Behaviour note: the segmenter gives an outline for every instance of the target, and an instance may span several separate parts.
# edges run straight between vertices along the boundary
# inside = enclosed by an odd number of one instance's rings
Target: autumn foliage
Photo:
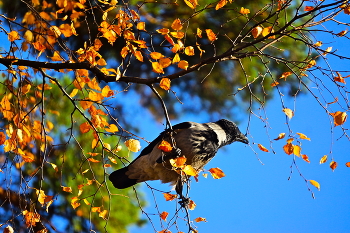
[[[196,0],[172,1],[139,1],[45,0],[17,1],[3,0],[1,4],[0,27],[1,45],[0,62],[1,66],[0,89],[0,202],[7,213],[0,223],[14,228],[16,232],[45,232],[56,223],[51,221],[56,217],[64,218],[67,223],[60,231],[95,231],[125,232],[130,224],[143,224],[143,218],[152,219],[143,209],[145,199],[135,190],[115,190],[107,179],[109,173],[128,164],[131,152],[140,153],[142,139],[135,130],[141,123],[125,117],[128,110],[143,108],[157,119],[166,119],[166,126],[170,129],[170,118],[180,115],[182,104],[184,112],[206,111],[210,114],[233,115],[231,109],[240,109],[242,113],[259,119],[269,128],[265,105],[274,95],[281,99],[281,105],[275,106],[287,126],[286,131],[272,137],[269,142],[252,142],[251,148],[259,153],[275,153],[276,147],[285,156],[291,158],[296,168],[298,162],[327,164],[329,170],[335,172],[339,166],[350,167],[350,162],[338,164],[336,155],[315,155],[304,149],[304,145],[314,143],[304,130],[293,130],[289,123],[299,114],[297,107],[288,101],[290,96],[295,99],[304,92],[311,95],[329,118],[332,133],[337,132],[349,139],[346,126],[349,107],[346,87],[349,70],[333,70],[330,65],[322,67],[321,62],[331,55],[340,59],[349,59],[318,38],[317,30],[331,36],[335,40],[348,41],[348,23],[339,21],[337,17],[350,17],[350,4],[346,1],[319,1],[265,0],[250,4],[246,1],[236,0],[202,1]],[[157,232],[168,232],[179,220],[192,232],[197,231],[193,223],[203,224],[207,219],[201,216],[189,217],[188,210],[194,210],[197,204],[189,198],[187,204],[176,208],[185,208],[186,216],[181,218],[177,209],[172,213],[158,209],[157,217],[168,224],[158,228]],[[187,163],[186,154],[168,160],[174,170],[188,179],[204,182],[200,177],[225,178],[225,173],[219,168],[208,168],[197,170]],[[339,31],[319,30],[325,24],[336,22],[345,27]],[[174,194],[156,191],[149,187],[153,192],[158,192],[166,204],[179,198]],[[174,148],[172,143],[164,141],[157,147],[164,153],[170,153]],[[309,184],[320,190],[320,183],[299,174]],[[337,92],[329,91],[331,86],[336,88]],[[189,97],[199,97],[193,103]],[[315,116],[303,116],[308,120]]]

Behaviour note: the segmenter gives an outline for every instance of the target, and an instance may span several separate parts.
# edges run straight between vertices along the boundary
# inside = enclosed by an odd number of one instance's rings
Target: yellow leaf
[[[164,73],[163,68],[159,62],[152,62],[152,64],[153,72],[158,73]]]
[[[185,33],[180,31],[181,32],[170,32],[170,35],[178,39],[182,39],[184,37]]]
[[[286,82],[286,78],[294,73],[290,72],[284,72],[279,79],[283,79],[284,78]]]
[[[137,60],[141,61],[142,63],[143,61],[143,56],[141,52],[141,51],[138,50],[134,52],[134,54]]]
[[[171,81],[169,78],[162,78],[159,85],[160,85],[161,88],[165,90],[169,90],[170,89]]]
[[[192,46],[187,46],[185,49],[185,54],[189,56],[194,56],[195,55],[194,51],[194,47]]]
[[[104,210],[99,213],[99,217],[100,217],[106,220],[107,218],[106,217],[108,213],[108,211],[106,210]]]
[[[157,52],[151,52],[150,54],[151,58],[157,60],[163,57],[164,57],[161,53]]]
[[[293,145],[293,152],[296,156],[300,157],[301,155],[301,147],[298,145]]]
[[[171,65],[172,61],[171,62],[170,58],[162,58],[159,60],[159,64],[160,64],[162,68],[165,68]]]
[[[187,69],[189,65],[187,61],[186,60],[182,60],[178,63],[178,67],[182,69],[187,70]]]
[[[217,5],[216,4],[215,10],[217,10],[223,7],[227,4],[227,0],[220,0]]]
[[[156,30],[157,32],[163,35],[165,35],[169,33],[170,31],[170,30],[166,28],[164,28]]]
[[[105,128],[106,131],[111,133],[118,132],[119,131],[118,127],[114,124],[110,124],[108,128]]]
[[[125,141],[125,144],[130,151],[134,152],[138,152],[141,148],[140,142],[138,140],[132,139],[128,139],[130,140]]]
[[[290,120],[294,115],[294,112],[290,109],[289,108],[285,108],[282,110],[286,115]]]
[[[68,95],[72,98],[78,93],[78,89],[74,88],[76,89],[73,89],[71,93]]]
[[[54,52],[54,53],[52,57],[51,58],[52,61],[61,61],[64,59],[60,56],[59,52],[55,51]]]
[[[310,137],[309,139],[305,134],[299,133],[295,133],[299,135],[300,139],[305,139],[310,141]]]
[[[176,53],[172,61],[172,63],[176,63],[180,62],[180,57],[178,53]]]
[[[72,193],[72,188],[70,187],[61,186],[63,191],[65,192],[69,192]]]
[[[317,181],[313,180],[309,180],[309,182],[319,190],[320,190],[320,185]]]
[[[326,162],[328,157],[329,156],[325,155],[320,159],[320,164],[322,164]]]
[[[83,200],[86,205],[91,205],[87,199],[85,197]]]
[[[184,0],[184,1],[188,7],[189,6],[191,9],[195,9],[198,4],[198,1],[196,0]]]
[[[184,171],[187,175],[191,176],[195,176],[199,173],[190,165],[187,165],[181,170]]]
[[[318,41],[313,45],[317,47],[323,46],[321,45],[323,44],[322,41]]]
[[[242,14],[249,14],[250,12],[250,10],[243,7],[241,7],[240,12]]]
[[[213,168],[209,169],[209,171],[214,179],[219,179],[223,177],[225,177],[225,175],[223,171],[219,168]]]
[[[12,32],[8,33],[8,39],[11,43],[12,42],[16,40],[19,40],[20,38],[20,36],[18,32],[16,31],[10,31]]]
[[[145,26],[145,22],[138,22],[137,25],[137,29],[139,30],[146,31]]]

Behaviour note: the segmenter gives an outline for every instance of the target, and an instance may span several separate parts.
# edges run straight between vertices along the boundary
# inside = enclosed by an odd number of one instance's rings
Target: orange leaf
[[[350,167],[350,162],[348,162],[344,165],[346,165],[346,167]]]
[[[217,10],[223,7],[227,4],[227,0],[220,0],[217,5],[216,4],[215,10]]]
[[[270,151],[261,144],[258,144],[258,147],[261,151],[268,152]]]
[[[285,137],[285,133],[280,133],[276,139],[273,140],[277,140],[276,141],[284,138]]]
[[[185,49],[185,54],[189,56],[194,56],[195,55],[194,51],[194,47],[192,46],[187,46]]]
[[[137,60],[141,61],[142,63],[143,61],[143,56],[141,52],[141,51],[138,50],[134,52],[134,54]]]
[[[162,58],[159,60],[159,64],[160,64],[162,68],[165,68],[171,65],[172,61],[171,62],[170,58]]]
[[[99,212],[97,213],[101,212],[101,207],[92,207],[91,210],[93,212]]]
[[[310,141],[310,137],[309,139],[305,134],[299,133],[295,133],[299,135],[300,139],[305,139]]]
[[[182,39],[184,37],[185,33],[180,31],[178,32],[170,32],[171,36],[175,37],[173,38]]]
[[[214,32],[210,29],[206,29],[206,33],[209,40],[209,41],[213,41],[217,40],[217,38]]]
[[[346,84],[345,79],[343,79],[348,77],[349,76],[345,77],[342,77],[340,73],[338,72],[336,72],[338,76],[334,77],[334,81],[340,82]]]
[[[286,115],[290,120],[294,115],[294,112],[290,109],[289,108],[285,108],[282,110]]]
[[[190,176],[194,176],[198,175],[197,169],[196,171],[191,165],[187,165],[181,170],[186,174]]]
[[[284,78],[286,82],[286,78],[294,73],[290,72],[285,72],[283,73],[282,73],[281,77],[278,79],[280,79]]]
[[[175,19],[172,24],[171,27],[173,30],[181,30],[183,27],[180,19]]]
[[[72,193],[72,188],[70,187],[61,186],[63,191],[65,192],[69,192]]]
[[[314,7],[310,6],[305,6],[304,11],[310,11],[314,9]]]
[[[99,217],[100,217],[106,220],[107,218],[106,217],[108,213],[108,211],[106,210],[104,210],[99,213]]]
[[[160,216],[162,220],[166,221],[167,215],[168,217],[168,212],[163,211],[160,215]]]
[[[163,140],[158,146],[159,149],[165,152],[169,152],[172,151],[173,148],[172,147],[170,143],[166,141]]]
[[[336,35],[340,37],[344,36],[348,33],[348,29],[344,30],[336,34]]]
[[[20,36],[18,32],[16,31],[10,31],[12,32],[8,33],[8,39],[11,43],[12,42],[16,40],[19,40],[20,38]]]
[[[320,190],[320,185],[317,181],[313,180],[309,180],[309,182],[319,190]]]
[[[193,200],[189,200],[188,207],[190,210],[194,210],[196,206],[195,202]]]
[[[187,69],[189,65],[187,61],[186,60],[182,60],[178,63],[178,67],[182,69],[187,70]]]
[[[38,213],[30,212],[26,210],[21,213],[23,214],[25,219],[25,223],[28,228],[34,226],[36,226],[36,223],[39,222],[40,222],[40,215]]]
[[[263,38],[264,37],[270,34],[271,33],[275,32],[274,31],[272,26],[270,26],[265,28],[264,28],[261,34],[262,34]],[[274,36],[270,37],[272,38],[269,37],[269,39],[273,39]]]
[[[151,52],[150,54],[151,58],[157,60],[163,57],[164,57],[161,53],[157,52]]]
[[[160,29],[156,30],[157,32],[163,35],[165,35],[169,33],[170,32],[169,29],[165,28]]]
[[[219,179],[223,177],[225,177],[225,175],[223,171],[219,168],[212,168],[210,169],[209,170],[209,171],[213,177],[215,179]]]
[[[334,113],[330,113],[330,114],[333,118],[334,122],[335,127],[336,126],[344,124],[347,118],[347,114],[346,112],[342,112],[338,111]]]
[[[307,162],[310,163],[308,156],[304,154],[302,154],[302,159]]]
[[[6,140],[6,137],[4,133],[2,132],[0,132],[0,145],[3,145]]]
[[[93,158],[89,158],[88,161],[96,163],[100,162],[100,161]]]
[[[91,128],[90,124],[87,122],[85,122],[81,124],[79,128],[80,128],[80,130],[83,134],[89,132]]]
[[[272,83],[271,82],[271,87],[274,87],[280,84],[279,82],[275,81]]]
[[[176,194],[164,193],[163,194],[163,195],[166,201],[171,201],[177,198],[177,195]]]
[[[290,143],[287,143],[287,144],[283,146],[283,149],[286,154],[289,155],[293,154],[294,150],[294,146]]]
[[[137,29],[140,30],[146,31],[145,26],[145,22],[138,22],[137,25]]]
[[[169,90],[171,85],[171,80],[168,78],[162,78],[159,85],[160,85],[161,88],[165,90]]]
[[[337,166],[337,162],[333,161],[330,162],[330,167],[332,170],[333,172],[335,170]]]
[[[313,45],[317,47],[323,46],[321,45],[323,44],[322,41],[318,41]]]
[[[203,222],[201,221],[207,222],[206,219],[206,218],[201,217],[197,217],[197,218],[193,220],[196,222]]]
[[[320,159],[320,162],[318,163],[322,164],[326,162],[328,157],[329,156],[325,155]]]
[[[174,167],[176,168],[180,168],[184,167],[185,164],[187,160],[187,158],[183,156],[181,157],[179,157],[174,159],[170,159],[170,164]]]

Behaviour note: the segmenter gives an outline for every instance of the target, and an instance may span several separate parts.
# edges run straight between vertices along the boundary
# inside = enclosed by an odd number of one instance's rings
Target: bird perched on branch
[[[176,186],[176,191],[182,196],[182,186],[184,181],[180,172],[176,172],[170,161],[184,155],[186,159],[186,164],[191,166],[195,171],[199,172],[215,155],[219,148],[232,143],[236,141],[248,144],[248,140],[246,136],[242,134],[236,124],[226,119],[222,119],[218,121],[203,124],[192,122],[185,122],[175,125],[170,129],[163,132],[153,141],[148,146],[144,148],[139,156],[127,166],[111,173],[109,177],[110,180],[116,188],[123,189],[134,185],[141,182],[152,180],[159,180],[165,183],[170,183]],[[159,145],[165,141],[171,145],[170,150],[160,150]]]

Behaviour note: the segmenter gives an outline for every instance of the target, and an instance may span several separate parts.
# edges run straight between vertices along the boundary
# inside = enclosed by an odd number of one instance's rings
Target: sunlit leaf
[[[338,126],[344,124],[347,118],[347,114],[348,113],[344,112],[336,111],[338,112],[330,113],[330,114],[333,118],[334,122],[334,126]]]
[[[205,31],[206,31],[207,36],[210,41],[214,41],[218,39],[217,38],[214,32],[210,29],[206,29]]]
[[[206,218],[201,217],[197,217],[197,218],[193,220],[196,222],[204,222],[202,221],[207,222],[206,219]]]
[[[284,133],[280,133],[276,139],[273,140],[277,140],[276,141],[284,138],[286,134]]]
[[[303,154],[301,155],[303,160],[309,163],[310,163],[308,156],[305,154]]]
[[[258,144],[258,148],[262,151],[267,152],[269,152],[269,150],[261,144]]]
[[[2,132],[0,132],[0,145],[3,145],[6,140],[6,137],[4,133]]]
[[[177,195],[176,194],[164,193],[163,194],[163,195],[166,201],[171,201],[177,198]]]
[[[222,179],[220,178],[225,177],[225,175],[223,171],[219,168],[212,168],[210,169],[209,170],[209,171],[215,180],[216,179]]]
[[[299,157],[301,156],[301,147],[298,145],[293,145],[293,154]]]
[[[198,174],[197,170],[196,170],[190,165],[185,165],[185,167],[181,170],[184,172],[188,175],[191,176],[196,176]]]
[[[292,110],[288,108],[285,108],[281,110],[286,114],[286,116],[290,119],[294,116],[294,112]]]
[[[137,29],[139,30],[146,31],[145,26],[145,22],[138,22],[137,25]]]
[[[215,9],[217,10],[223,7],[227,4],[227,0],[220,0],[216,6]]]
[[[125,141],[125,144],[130,151],[134,152],[138,152],[141,148],[140,142],[138,140],[132,139],[128,139],[130,140]]]
[[[182,69],[187,70],[187,69],[189,65],[187,61],[186,60],[182,60],[178,63],[178,67]]]
[[[100,217],[106,220],[107,218],[108,211],[106,210],[104,210],[99,213],[99,217]]]
[[[350,162],[346,162],[345,166],[346,164],[346,167],[350,167]]]
[[[196,0],[184,0],[184,1],[188,7],[189,6],[191,9],[195,9],[198,4],[198,1]]]
[[[243,7],[241,7],[240,12],[242,14],[249,14],[250,12],[250,10]]]
[[[286,154],[289,155],[293,154],[294,150],[294,146],[290,143],[287,143],[287,144],[283,146],[283,149]]]
[[[194,210],[196,206],[195,202],[193,200],[189,200],[188,207],[190,210]]]
[[[160,218],[165,221],[166,221],[167,215],[168,217],[168,212],[163,211],[160,215]]]
[[[183,168],[187,160],[186,157],[182,156],[181,157],[173,158],[175,159],[170,159],[170,163],[173,167],[178,168]]]
[[[18,32],[16,31],[10,31],[12,32],[8,33],[8,39],[11,43],[12,42],[16,40],[19,40],[20,38],[20,36]]]
[[[313,180],[309,180],[310,184],[311,184],[317,188],[319,191],[320,189],[320,185],[317,181]]]
[[[159,62],[152,62],[152,64],[153,72],[158,73],[164,73],[163,68]]]
[[[338,162],[332,161],[330,163],[330,167],[332,170],[333,172],[335,170],[338,164],[336,163]]]
[[[263,28],[259,26],[258,26],[254,28],[253,28],[251,32],[253,37],[256,38],[260,36],[262,34]]]
[[[162,78],[159,85],[160,85],[161,88],[165,90],[169,90],[171,85],[171,80],[168,78]]]
[[[326,162],[328,157],[329,156],[325,155],[320,159],[320,162],[318,163],[322,164]]]
[[[62,190],[65,192],[69,192],[72,193],[72,189],[73,188],[69,187],[62,186]]]
[[[312,140],[305,135],[306,134],[300,133],[295,133],[298,134],[300,139],[301,139],[310,140],[308,141]]]
[[[172,29],[175,30],[181,30],[183,28],[180,18],[179,20],[178,18],[174,20],[171,26]]]

